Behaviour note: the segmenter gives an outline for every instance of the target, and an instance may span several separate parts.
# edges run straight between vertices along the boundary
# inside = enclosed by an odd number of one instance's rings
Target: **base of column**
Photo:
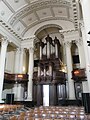
[[[32,101],[32,99],[33,98],[29,97],[24,101]]]
[[[18,98],[14,101],[24,101],[24,99],[20,98]]]
[[[71,100],[76,100],[76,98],[75,98],[70,97],[70,98],[67,99]]]
[[[5,102],[2,100],[0,100],[0,104],[3,104]]]

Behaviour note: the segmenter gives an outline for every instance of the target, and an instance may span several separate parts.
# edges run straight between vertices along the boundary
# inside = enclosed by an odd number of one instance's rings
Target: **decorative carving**
[[[15,52],[17,53],[15,54],[20,54],[21,50],[20,52],[21,48],[17,48]]]
[[[1,26],[2,26],[6,29],[8,29],[8,31],[20,40],[22,40],[20,36],[13,30],[11,30],[13,29],[9,27],[11,26],[9,26],[2,20],[0,20],[0,22]]]
[[[34,53],[34,49],[35,48],[31,47],[29,49],[29,54],[32,53]]]
[[[84,31],[84,22],[83,21],[79,21],[79,26],[82,32],[83,29]]]
[[[78,46],[82,46],[83,44],[83,42],[81,38],[78,39],[80,40],[75,40],[76,45]]]
[[[67,47],[71,47],[71,41],[68,41],[63,44]]]
[[[6,36],[2,38],[1,46],[4,45],[6,45],[7,46],[9,41],[8,40]]]

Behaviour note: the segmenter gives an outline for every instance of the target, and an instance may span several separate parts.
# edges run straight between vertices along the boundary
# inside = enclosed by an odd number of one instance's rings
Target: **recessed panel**
[[[6,0],[10,6],[15,10],[13,11],[16,11],[27,5],[27,4],[26,0]]]
[[[17,22],[19,23],[15,24],[14,28],[20,35],[22,33],[25,28],[25,27],[21,22]]]
[[[56,17],[58,16],[59,17],[67,17],[67,12],[66,8],[62,7],[54,7],[53,10]]]
[[[33,23],[37,21],[37,18],[34,13],[30,14],[29,14],[22,19],[23,22],[28,26]]]
[[[46,9],[39,10],[37,11],[37,15],[38,15],[40,19],[49,18],[47,17],[52,17],[51,11],[50,8],[46,8]]]
[[[6,21],[8,21],[12,14],[13,14],[9,8],[1,1],[0,4],[0,17],[1,17]]]

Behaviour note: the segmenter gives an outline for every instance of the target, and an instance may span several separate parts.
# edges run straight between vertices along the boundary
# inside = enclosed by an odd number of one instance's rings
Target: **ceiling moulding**
[[[72,0],[73,12],[74,22],[75,28],[77,31],[78,27],[78,18],[77,7],[76,0]]]
[[[15,36],[15,37],[21,41],[23,39],[14,31],[16,30],[14,30],[10,27],[8,27],[10,26],[6,24],[8,23],[6,23],[2,20],[0,18],[0,23],[7,31],[8,29],[8,33],[9,32]]]
[[[34,47],[34,42],[36,38],[35,35],[29,38],[24,38],[21,42],[21,46],[22,48],[26,48],[29,49],[30,47]]]
[[[7,38],[11,45],[12,42],[15,46],[20,47],[21,42],[18,38],[17,40],[17,37],[16,37],[12,34],[3,26],[2,25],[1,23],[0,26],[0,33],[3,38],[4,36],[7,37]]]
[[[38,0],[40,1],[38,1],[34,3],[32,3],[24,7],[22,7],[24,8],[18,11],[14,14],[12,15],[8,22],[11,24],[9,25],[13,25],[15,21],[16,21],[25,14],[29,13],[27,12],[38,10],[47,6],[47,7],[50,6],[48,7],[57,5],[60,6],[65,6],[70,8],[71,7],[71,3],[66,1],[67,0],[48,0],[44,1],[46,0],[42,1]]]
[[[37,35],[43,30],[46,28],[54,27],[60,29],[60,30],[64,29],[60,26],[55,24],[47,24],[49,25],[44,25],[44,26],[39,28],[35,33],[35,35]]]
[[[74,21],[70,19],[61,17],[53,17],[55,18],[51,17],[50,18],[46,18],[36,22],[30,25],[25,29],[24,30],[21,35],[22,35],[23,38],[24,35],[28,30],[36,25],[46,21],[53,20],[60,20],[69,21],[73,23],[74,23]]]
[[[73,30],[59,30],[60,33],[68,33],[77,32],[79,31],[75,30],[71,29]]]

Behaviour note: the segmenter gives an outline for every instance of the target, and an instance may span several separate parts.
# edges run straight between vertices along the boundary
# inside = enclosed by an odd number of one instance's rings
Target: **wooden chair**
[[[34,120],[34,118],[32,117],[26,117],[25,120]]]
[[[80,114],[82,115],[78,114],[76,116],[76,120],[85,120],[85,115]]]
[[[8,119],[11,120],[18,120],[17,116],[12,116]]]

